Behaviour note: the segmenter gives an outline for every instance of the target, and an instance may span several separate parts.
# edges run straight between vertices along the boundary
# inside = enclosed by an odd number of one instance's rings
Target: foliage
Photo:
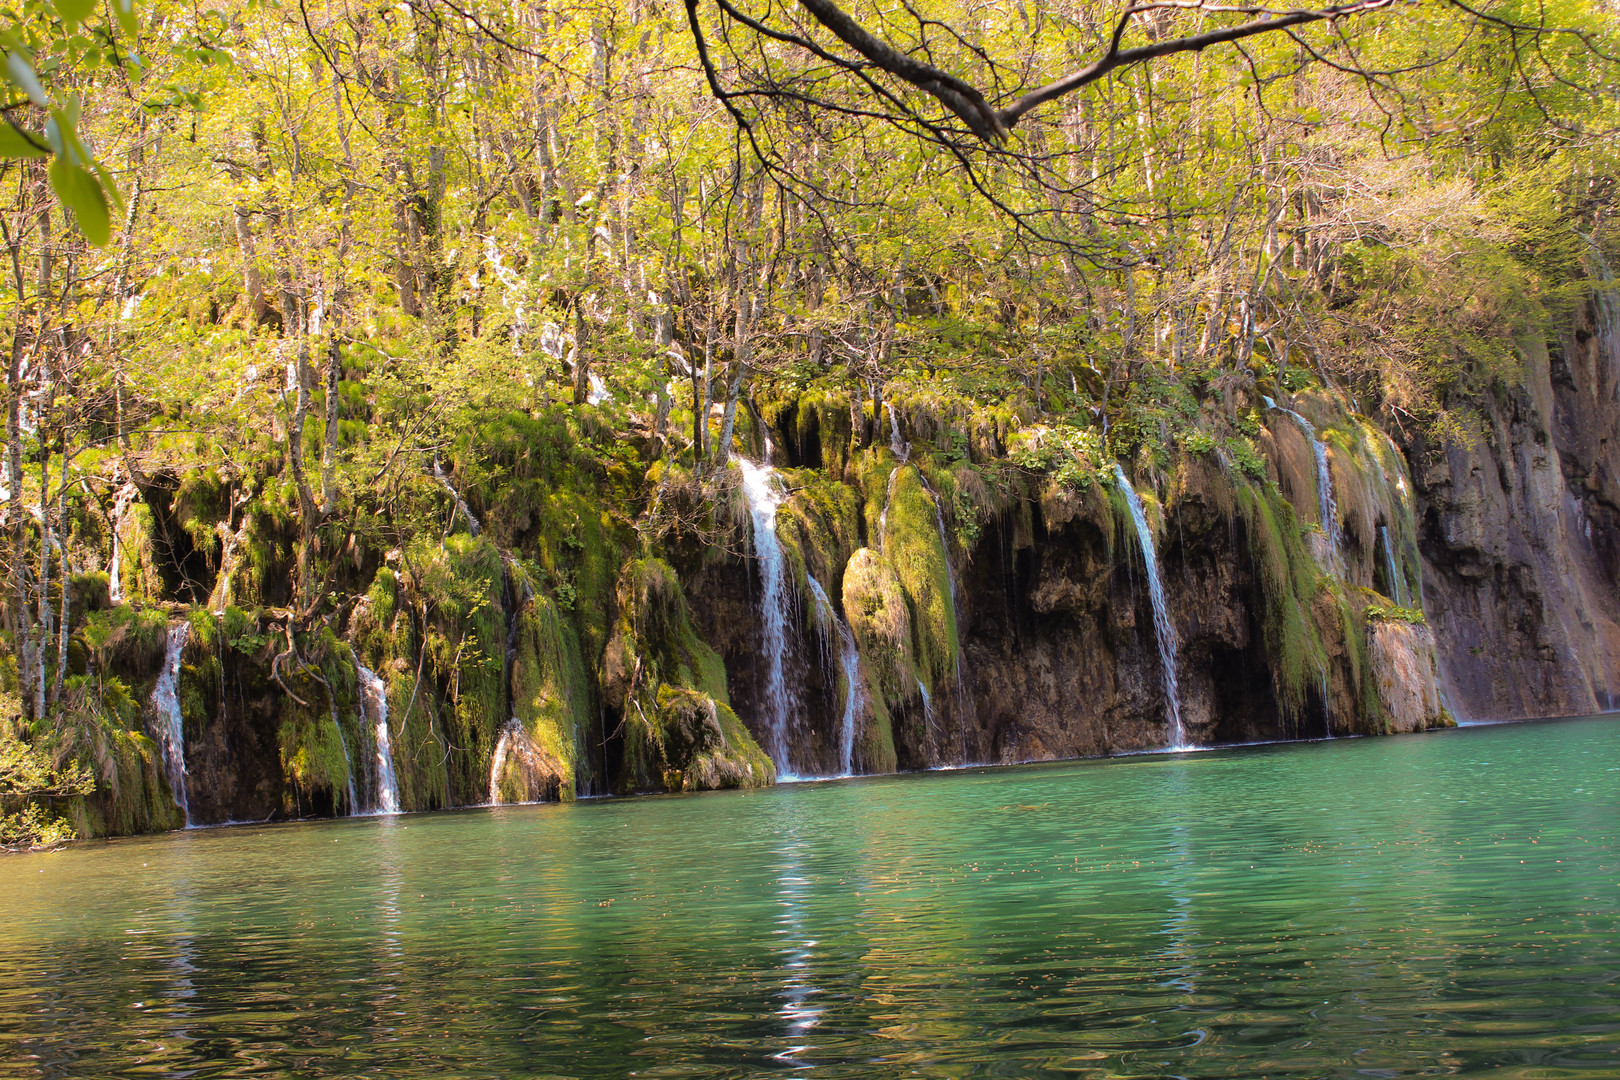
[[[1364,610],[1365,617],[1370,620],[1396,622],[1400,622],[1412,625],[1427,625],[1427,618],[1421,609],[1396,606],[1375,604],[1367,606]]]

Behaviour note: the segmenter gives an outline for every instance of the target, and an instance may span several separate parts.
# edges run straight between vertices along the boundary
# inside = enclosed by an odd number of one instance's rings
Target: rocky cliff
[[[1414,468],[1423,564],[1423,606],[1434,628],[1448,702],[1459,716],[1481,719],[1573,715],[1620,707],[1620,340],[1614,294],[1602,292],[1578,309],[1572,325],[1551,340],[1526,340],[1523,384],[1503,387],[1483,406],[1474,440],[1438,444],[1414,438],[1405,446]]]
[[[291,513],[271,503],[238,515],[210,476],[158,476],[120,505],[117,573],[125,602],[91,598],[79,609],[70,660],[80,680],[116,680],[153,738],[130,760],[139,814],[103,791],[74,811],[87,832],[168,827],[163,789],[192,824],[763,784],[784,778],[1110,754],[1166,747],[1415,731],[1464,719],[1578,714],[1614,707],[1620,694],[1620,343],[1613,297],[1599,294],[1556,335],[1523,343],[1523,378],[1476,403],[1477,428],[1440,442],[1387,416],[1381,425],[1335,388],[1247,375],[1189,393],[1174,439],[1143,440],[1117,465],[1112,454],[1129,443],[1023,403],[983,403],[924,379],[889,387],[882,406],[821,391],[781,389],[738,412],[738,464],[703,473],[662,454],[656,434],[613,442],[607,457],[581,449],[607,440],[588,405],[500,415],[461,445],[446,471],[408,494],[445,523],[439,533],[398,544],[380,517],[349,530],[325,618],[308,625],[286,607],[298,540]]]

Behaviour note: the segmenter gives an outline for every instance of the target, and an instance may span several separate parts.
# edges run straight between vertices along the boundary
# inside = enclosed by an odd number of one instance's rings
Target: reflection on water
[[[783,937],[783,969],[782,1004],[778,1010],[786,1025],[786,1046],[773,1057],[782,1062],[803,1066],[802,1055],[814,1048],[806,1042],[811,1031],[819,1022],[822,1010],[813,1003],[817,988],[809,980],[813,973],[814,948],[817,942],[809,937],[805,925],[804,899],[812,884],[794,858],[800,843],[791,839],[777,855],[780,861],[777,878],[781,909],[776,933]]]
[[[1620,1076],[1620,724],[1601,719],[1394,738],[791,786],[776,790],[190,832],[0,861],[0,1076],[395,1077],[1093,1076]]]

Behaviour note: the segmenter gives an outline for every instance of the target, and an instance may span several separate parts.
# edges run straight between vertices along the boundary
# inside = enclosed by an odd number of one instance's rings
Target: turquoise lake
[[[1020,1077],[1620,1077],[1620,718],[1606,717],[1426,734],[791,785],[768,790],[190,831],[0,860],[0,1076],[9,1077]]]

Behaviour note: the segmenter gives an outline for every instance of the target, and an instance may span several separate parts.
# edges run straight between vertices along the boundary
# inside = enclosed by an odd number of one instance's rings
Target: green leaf
[[[107,199],[101,183],[92,174],[59,156],[52,163],[48,172],[52,188],[65,205],[74,213],[80,228],[93,246],[102,247],[110,238],[110,223]]]
[[[47,101],[46,94],[28,58],[19,51],[13,50],[6,56],[6,74],[9,80],[23,90],[34,104],[44,106]]]
[[[95,0],[53,0],[53,4],[62,19],[71,27],[84,21],[94,12]]]
[[[112,7],[115,17],[123,31],[133,37],[137,31],[133,0],[113,0]]]
[[[45,148],[43,136],[32,133],[25,134],[10,123],[0,123],[0,158],[46,158],[51,156],[49,150]]]

